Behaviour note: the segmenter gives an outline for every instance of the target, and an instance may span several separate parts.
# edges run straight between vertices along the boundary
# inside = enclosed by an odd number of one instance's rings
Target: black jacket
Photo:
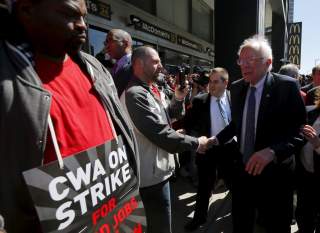
[[[268,73],[265,82],[260,104],[257,122],[255,146],[255,152],[268,147],[275,151],[275,155],[279,164],[285,161],[291,169],[294,161],[293,155],[298,153],[303,143],[303,138],[300,132],[300,127],[306,122],[306,114],[304,104],[299,92],[298,85],[294,79],[274,73]],[[224,143],[236,135],[239,143],[241,142],[242,119],[246,96],[249,85],[243,78],[232,83],[230,90],[231,94],[231,104],[232,120],[230,124],[221,132],[217,136],[220,143]]]
[[[41,165],[43,160],[46,142],[48,127],[47,119],[52,96],[49,92],[42,88],[42,84],[33,67],[23,55],[13,46],[4,41],[0,41],[0,159],[0,183],[1,187],[0,198],[0,215],[4,216],[6,230],[11,233],[32,232],[37,232],[39,228],[39,221],[32,201],[22,176],[22,172]],[[72,58],[85,73],[89,74],[89,67],[92,68],[93,76],[91,76],[93,83],[93,87],[97,91],[102,102],[110,114],[113,123],[118,134],[122,135],[125,143],[130,164],[139,178],[139,160],[136,141],[134,136],[133,129],[127,116],[122,109],[112,78],[108,71],[93,57],[83,52]]]
[[[119,98],[120,98],[122,94],[126,89],[130,81],[133,74],[132,68],[131,64],[129,64],[121,68],[120,69],[114,76],[113,78],[116,88],[117,89]]]

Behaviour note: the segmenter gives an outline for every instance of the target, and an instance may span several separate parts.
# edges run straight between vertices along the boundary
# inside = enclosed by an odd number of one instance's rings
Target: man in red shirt
[[[51,117],[57,141],[62,157],[66,157],[102,144],[121,135],[127,152],[129,163],[136,176],[139,177],[136,140],[127,116],[122,110],[112,78],[108,71],[93,57],[80,51],[82,45],[86,39],[86,25],[83,19],[87,13],[86,5],[84,0],[13,0],[7,2],[11,20],[4,34],[4,39],[0,40],[0,159],[0,178],[1,190],[6,190],[0,194],[0,213],[4,218],[8,232],[12,233],[25,232],[41,232],[38,218],[30,196],[22,177],[22,172],[49,162],[56,160],[57,156],[48,128],[48,114]]]

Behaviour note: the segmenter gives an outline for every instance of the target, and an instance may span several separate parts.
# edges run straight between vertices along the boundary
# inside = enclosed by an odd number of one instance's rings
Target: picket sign
[[[24,172],[23,175],[33,200],[44,233],[85,233],[89,232],[96,233],[142,233],[146,232],[146,219],[143,205],[139,193],[137,178],[129,164],[126,149],[121,136],[113,140],[66,158],[62,158],[56,138],[51,118],[49,117],[48,122],[51,135],[58,160],[50,163]]]

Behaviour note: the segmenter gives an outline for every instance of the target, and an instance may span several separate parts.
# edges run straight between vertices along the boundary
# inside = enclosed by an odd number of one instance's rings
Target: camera
[[[185,87],[185,83],[186,77],[185,73],[186,73],[185,67],[181,66],[176,66],[175,69],[174,74],[176,77],[176,83],[180,85],[180,89],[183,90]]]

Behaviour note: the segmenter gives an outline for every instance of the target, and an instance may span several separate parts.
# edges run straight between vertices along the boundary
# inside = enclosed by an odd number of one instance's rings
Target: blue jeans
[[[140,188],[140,193],[144,206],[146,214],[147,222],[147,233],[172,233],[171,220],[171,212],[170,189],[170,185],[168,180],[155,185],[143,188]]]

